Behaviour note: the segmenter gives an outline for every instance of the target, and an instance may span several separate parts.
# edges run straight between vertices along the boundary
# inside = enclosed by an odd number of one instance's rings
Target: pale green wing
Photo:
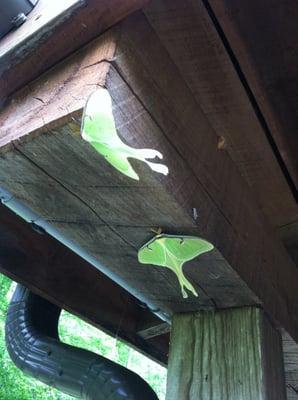
[[[153,239],[142,247],[138,252],[138,261],[144,264],[151,264],[161,266],[166,266],[166,253],[163,245],[161,241],[157,239],[155,240]],[[162,235],[157,235],[160,236]]]
[[[182,236],[177,238],[173,237],[166,237],[164,238],[166,250],[184,263],[185,262],[191,260],[199,255],[209,251],[215,247],[211,243],[201,238],[193,237]]]
[[[156,157],[161,159],[163,155],[159,152],[151,149],[135,149],[122,142],[121,138],[118,136],[112,111],[112,103],[111,98],[107,90],[102,88],[94,92],[87,101],[84,111],[82,121],[82,137],[87,141],[102,155],[106,158],[108,162],[112,165],[119,171],[130,178],[138,180],[139,177],[129,162],[127,158],[134,158],[144,162],[154,171],[166,175],[168,174],[168,168],[164,165],[159,163],[149,162],[147,158],[151,159]]]
[[[115,135],[116,129],[115,131],[114,122],[107,116],[99,114],[99,113],[91,117],[87,114],[84,119],[83,130],[83,136],[86,141],[91,142],[106,143],[113,142]]]
[[[120,152],[103,145],[96,142],[91,142],[91,145],[100,153],[101,153],[112,166],[123,174],[133,179],[138,180],[139,180],[139,177],[132,167],[128,160],[127,159],[126,155],[124,155]]]
[[[184,263],[191,260],[200,255],[213,249],[214,248],[212,244],[205,240],[197,237],[189,236],[163,235],[157,235],[140,249],[138,253],[138,259],[140,263],[149,264],[167,267],[175,273],[180,283],[182,294],[184,298],[188,297],[185,288],[191,291],[196,296],[198,295],[193,286],[185,276],[182,268]]]
[[[107,90],[101,89],[92,93],[88,99],[85,106],[82,121],[82,137],[88,142],[111,143],[116,141],[121,143],[116,130],[112,109],[112,105],[111,98]]]

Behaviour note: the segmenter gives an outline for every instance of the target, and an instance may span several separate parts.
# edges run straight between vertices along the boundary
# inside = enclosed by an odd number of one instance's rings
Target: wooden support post
[[[205,312],[186,314],[176,314],[173,319],[168,373],[167,400],[286,400],[281,341],[280,335],[271,324],[261,309],[254,307],[247,307],[214,312]]]

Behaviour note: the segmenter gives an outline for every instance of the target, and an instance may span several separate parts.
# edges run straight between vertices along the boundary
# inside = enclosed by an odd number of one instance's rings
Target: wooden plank
[[[261,310],[256,308],[244,308],[242,309],[221,311],[214,313],[203,313],[183,314],[174,316],[172,328],[167,384],[167,392],[166,399],[171,400],[213,400],[217,399],[226,400],[286,400],[280,335],[271,325]]]
[[[141,330],[137,330],[138,335],[144,339],[150,339],[170,332],[170,327],[168,323],[166,322],[159,322],[161,323],[156,323],[153,325],[151,324],[147,326],[142,326]]]
[[[285,244],[286,248],[293,259],[296,263],[297,266],[298,264],[298,239],[297,241],[298,235],[298,226],[297,222],[292,222],[294,223],[290,223],[283,226],[279,229],[279,235],[282,239],[284,244]]]
[[[2,38],[0,44],[0,59],[6,59],[10,53],[10,57],[15,57],[16,60],[25,56],[26,54],[21,55],[19,54],[11,55],[15,52],[17,53],[28,50],[28,42],[26,45],[26,42],[33,40],[33,44],[37,37],[35,36],[41,36],[46,34],[46,30],[50,27],[59,25],[65,21],[71,16],[75,9],[82,6],[82,2],[79,0],[66,0],[62,2],[58,0],[52,0],[50,5],[44,0],[39,0],[37,4],[27,16],[26,22],[17,29],[11,31]],[[3,70],[5,65],[0,65]]]
[[[121,185],[122,178],[108,166],[102,164],[99,171],[93,166],[100,165],[98,156],[90,147],[75,136],[66,128],[42,137],[41,135],[32,142],[24,142],[15,152],[6,154],[1,165],[4,178],[1,182],[20,200],[24,202],[42,218],[51,223],[64,236],[83,247],[88,253],[97,259],[111,271],[121,276],[132,288],[136,288],[156,306],[170,313],[178,307],[187,311],[195,307],[206,308],[234,306],[238,304],[251,304],[258,301],[239,279],[220,254],[214,250],[212,256],[206,255],[198,262],[189,263],[188,274],[201,289],[200,297],[196,300],[191,298],[186,301],[181,301],[181,296],[175,276],[156,267],[150,268],[137,264],[136,249],[153,235],[150,229],[161,225],[172,232],[195,233],[191,220],[182,210],[174,199],[155,183],[156,188],[135,184]],[[64,161],[69,165],[77,165],[78,173],[74,175],[72,168],[64,168]],[[55,197],[49,193],[47,187],[55,192]],[[57,182],[61,182],[68,192],[66,192]],[[219,281],[224,292],[218,290]],[[39,170],[34,164],[38,158]],[[184,170],[182,164],[177,173]],[[66,218],[65,211],[66,204],[68,209]],[[84,184],[81,183],[84,175]],[[26,174],[22,177],[24,170]]]
[[[82,102],[85,97],[90,95],[97,87],[104,84],[106,74],[108,70],[109,62],[114,55],[117,37],[118,37],[116,29],[96,39],[93,46],[87,46],[77,54],[70,58],[70,68],[66,69],[58,65],[55,69],[55,79],[51,79],[51,72],[44,75],[44,85],[38,84],[28,85],[19,93],[18,97],[11,100],[9,104],[10,113],[6,113],[4,108],[1,118],[0,143],[3,146],[17,138],[24,136],[29,132],[37,134],[42,126],[47,126],[51,129],[62,124],[65,119],[68,121],[70,116],[75,118],[71,121],[75,122],[76,113],[82,109]],[[35,114],[36,118],[31,119],[31,113]],[[13,126],[21,133],[14,132]],[[69,83],[65,89],[64,86],[67,81]],[[84,85],[87,80],[88,85]]]
[[[187,92],[186,86],[181,78],[186,79],[184,71],[179,71],[170,64],[177,59],[182,64],[184,57],[178,57],[169,59],[161,46],[157,36],[153,34],[145,23],[137,22],[142,19],[135,16],[123,23],[122,41],[118,46],[114,64],[121,76],[129,85],[148,111],[154,116],[156,122],[162,129],[166,137],[182,152],[182,147],[186,150],[181,154],[188,162],[208,194],[212,196],[220,209],[225,209],[226,215],[229,222],[237,220],[240,225],[248,227],[251,223],[250,218],[255,211],[249,210],[251,205],[257,209],[258,207],[251,193],[232,166],[226,154],[218,151],[218,135],[206,121],[197,102],[194,102]],[[174,12],[175,6],[182,6],[182,2],[172,2],[168,9],[162,7],[165,2],[152,2],[146,10],[146,14],[155,7],[162,8],[166,17],[170,20],[168,11]],[[289,204],[292,211],[292,217],[297,214],[297,203],[296,205],[288,195],[290,201],[284,209],[288,212]],[[255,233],[258,229],[256,224],[256,231],[245,231],[251,246],[253,237],[258,240]],[[235,204],[242,208],[242,212],[235,217]],[[179,31],[177,19],[173,18],[173,30]],[[146,42],[146,52],[142,52],[142,41]],[[188,18],[181,18],[189,29]],[[159,72],[162,70],[167,71],[166,77]],[[187,10],[187,2],[183,2],[183,8]],[[225,180],[229,182],[228,195]],[[187,29],[182,36],[183,38],[187,37]],[[202,208],[202,216],[208,211]],[[197,132],[205,132],[199,136]],[[208,174],[212,170],[212,177]],[[202,206],[202,199],[198,203]],[[192,34],[188,40],[192,40]],[[284,186],[285,191],[290,192]],[[167,34],[171,36],[168,29]],[[224,231],[227,236],[227,230]],[[197,141],[193,140],[194,136]],[[235,240],[239,241],[239,237]]]
[[[64,246],[46,234],[41,234],[35,231],[31,225],[22,220],[4,206],[0,205],[0,234],[1,238],[0,251],[0,271],[14,280],[24,285],[37,294],[110,334],[115,335],[155,360],[163,364],[167,363],[167,354],[168,348],[166,335],[146,341],[136,332],[142,321],[150,319],[155,325],[159,320],[147,308],[136,299],[95,268]]]
[[[90,0],[86,3],[80,0],[67,2],[51,1],[51,5],[45,0],[40,0],[28,21],[16,31],[12,32],[4,39],[0,43],[0,106],[7,97],[17,89],[23,86],[37,77],[56,63],[96,37],[134,11],[142,7],[149,0],[100,0]],[[68,3],[70,7],[59,15],[59,9],[67,8]]]
[[[298,119],[297,110],[298,105],[297,94],[297,73],[298,61],[296,40],[298,33],[297,23],[298,13],[298,4],[289,0],[272,0],[259,1],[255,0],[247,2],[241,8],[236,0],[210,0],[210,4],[238,60],[275,140],[278,145],[281,154],[296,185],[296,192],[298,183],[298,168],[297,155],[298,151],[297,126]]]
[[[139,322],[137,328],[138,335],[144,339],[148,339],[165,334],[168,334],[170,331],[170,327],[169,323],[161,320],[158,320],[154,314],[149,315],[147,313]]]
[[[169,53],[179,72],[195,97],[197,105],[207,118],[211,126],[218,137],[221,148],[229,154],[238,167],[241,173],[253,190],[265,215],[273,226],[277,228],[279,234],[293,255],[294,260],[298,261],[290,243],[295,242],[298,247],[298,234],[290,237],[284,235],[281,227],[290,224],[298,227],[298,207],[265,134],[263,126],[253,106],[219,35],[202,2],[192,1],[164,0],[151,2],[145,9],[145,13],[152,26]],[[258,31],[258,35],[253,37],[252,49],[255,42],[262,43],[262,32]],[[247,27],[261,26],[254,23],[255,17],[245,22]],[[263,3],[261,7],[259,2],[255,2],[264,10],[264,18],[268,22],[265,16],[267,8]],[[155,63],[150,51],[147,62]],[[263,66],[264,51],[259,56],[259,61]],[[241,6],[242,19],[246,19],[246,13]],[[246,2],[246,9],[251,8],[252,2]],[[271,64],[266,58],[266,64],[271,70]],[[153,41],[146,44],[154,48]],[[243,48],[244,57],[248,56]],[[273,23],[271,29],[276,30]],[[234,6],[239,9],[235,1]],[[273,94],[270,98],[276,98]],[[270,76],[271,72],[266,75]]]
[[[262,316],[261,319],[261,325],[260,329],[262,336],[261,340],[263,364],[263,373],[265,398],[272,400],[287,399],[286,392],[286,385],[284,361],[283,355],[282,338],[280,331],[276,330],[269,318],[263,311],[259,310]]]
[[[227,152],[218,149],[218,136],[197,103],[192,93],[165,49],[143,15],[139,14],[116,28],[72,58],[63,63],[19,93],[1,115],[4,122],[2,130],[1,184],[35,211],[39,216],[55,226],[66,237],[77,243],[104,266],[122,279],[131,289],[143,295],[149,302],[169,315],[176,312],[254,304],[261,302],[274,321],[285,327],[294,337],[298,339],[296,268],[272,230],[268,225],[251,190]],[[128,143],[136,147],[150,147],[160,150],[171,173],[166,177],[155,174],[139,162],[132,161],[142,179],[138,182],[130,180],[116,171],[80,137],[78,127],[72,117],[78,118],[89,92],[89,85],[93,86],[98,75],[113,98],[113,110],[119,134]],[[176,277],[169,270],[137,264],[136,250],[153,235],[151,229],[160,226],[168,233],[192,234],[205,238],[215,245],[215,251],[187,264],[184,269],[199,291],[199,298],[182,299]],[[35,98],[49,97],[53,87],[61,88],[51,102],[36,104]],[[105,49],[115,48],[115,40],[117,44],[111,63],[101,62]],[[90,64],[77,63],[86,52],[99,57]],[[143,51],[142,37],[146,39],[147,51]],[[16,131],[19,139],[11,142]],[[64,105],[71,107],[68,115]],[[38,115],[43,115],[47,118],[44,122]],[[19,118],[12,117],[13,113],[18,113]],[[74,65],[77,72],[73,74]]]
[[[298,346],[288,334],[284,331],[282,333],[283,350],[285,369],[286,382],[287,396],[287,400],[297,400],[298,396]]]
[[[193,233],[194,221],[169,194],[176,191],[183,204],[189,187],[193,186],[191,174],[177,153],[173,151],[152,119],[121,79],[114,69],[110,69],[112,87],[103,77],[107,70],[108,63],[101,61],[112,57],[114,46],[118,33],[118,29],[93,42],[89,48],[83,50],[69,62],[77,68],[75,75],[67,64],[57,68],[56,74],[49,73],[44,78],[48,88],[61,88],[57,97],[54,90],[49,93],[39,81],[30,86],[30,97],[22,90],[21,100],[12,104],[13,109],[18,104],[19,121],[18,126],[18,141],[14,145],[15,152],[4,154],[1,181],[19,200],[23,201],[41,217],[50,222],[64,235],[80,245],[103,264],[122,277],[133,287],[139,288],[139,292],[151,299],[156,308],[161,307],[170,314],[177,307],[186,311],[198,306],[202,308],[225,307],[258,302],[256,298],[244,285],[218,252],[214,252],[211,259],[207,254],[199,263],[195,262],[188,266],[189,274],[200,288],[203,282],[199,299],[182,301],[175,276],[158,268],[149,269],[138,264],[136,258],[136,250],[153,235],[150,229],[161,225],[167,230]],[[171,154],[169,166],[173,172],[174,179],[168,183],[168,192],[163,190],[162,183],[154,180],[145,168],[139,165],[138,170],[145,176],[141,185],[129,181],[105,164],[98,168],[100,158],[88,144],[82,141],[74,121],[54,131],[55,126],[64,124],[64,115],[77,115],[79,106],[94,88],[96,83],[109,85],[112,96],[118,96],[118,87],[123,88],[115,110],[117,124],[130,134],[134,133],[133,140],[137,143],[140,131],[155,133],[146,145],[157,148],[161,145]],[[15,134],[13,113],[9,112],[5,123],[6,130],[2,141],[6,151],[12,146],[6,143],[14,138],[10,133]],[[29,142],[25,133],[33,130],[37,140]],[[129,105],[133,108],[132,123],[127,123],[126,115],[130,112]],[[64,168],[65,162],[70,166],[76,165],[77,174],[73,174],[72,168]],[[175,178],[184,183],[178,189],[174,188]],[[217,290],[219,276],[225,292]],[[38,135],[45,126],[49,136]],[[30,113],[39,114],[38,120],[32,120]],[[43,99],[43,103],[32,102],[32,98]],[[51,186],[56,196],[46,193]],[[65,219],[65,206],[67,202],[68,214]],[[122,99],[131,99],[127,106]],[[72,195],[77,199],[73,204]],[[210,272],[210,263],[214,266]]]

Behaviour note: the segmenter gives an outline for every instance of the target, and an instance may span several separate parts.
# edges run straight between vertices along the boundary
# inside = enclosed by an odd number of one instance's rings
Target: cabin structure
[[[47,0],[40,0],[24,24],[0,40],[0,88],[1,100],[0,123],[0,271],[44,298],[125,341],[168,368],[167,400],[296,400],[298,396],[298,210],[297,202],[298,116],[298,4],[288,0],[182,0],[90,0],[54,1],[50,8]],[[97,149],[82,137],[83,109],[95,91],[109,93],[117,135],[128,149],[153,149],[162,154],[162,159],[152,159],[153,169],[144,160],[131,157],[120,162],[128,163],[138,177],[134,179],[116,168],[101,141]],[[157,263],[140,263],[139,250],[151,240],[159,236],[181,238],[181,247],[187,238],[199,238],[211,244],[213,249],[185,262],[183,272],[198,294],[186,289],[187,297],[182,295],[177,274]],[[167,166],[167,173],[155,170],[158,163]]]

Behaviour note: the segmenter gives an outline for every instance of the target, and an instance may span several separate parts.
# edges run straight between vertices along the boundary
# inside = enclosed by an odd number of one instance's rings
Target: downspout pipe
[[[11,358],[17,367],[27,374],[46,384],[74,397],[87,400],[158,400],[157,396],[153,390],[143,379],[133,372],[103,357],[91,352],[65,344],[59,340],[58,329],[58,322],[61,309],[44,299],[34,294],[22,285],[18,284],[12,297],[8,310],[5,329],[6,345]]]

